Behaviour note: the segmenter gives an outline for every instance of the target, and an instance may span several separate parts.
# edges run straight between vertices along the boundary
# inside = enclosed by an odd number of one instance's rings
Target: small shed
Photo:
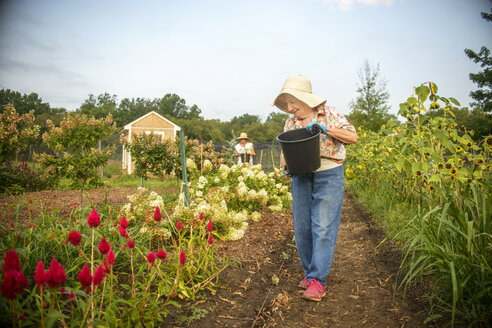
[[[132,136],[144,133],[148,134],[152,133],[161,135],[163,139],[170,139],[175,137],[177,132],[181,130],[181,128],[172,122],[155,112],[152,111],[124,126],[123,130],[128,132],[126,137],[129,142],[132,140]],[[129,175],[133,172],[131,155],[123,145],[122,156],[122,167]]]

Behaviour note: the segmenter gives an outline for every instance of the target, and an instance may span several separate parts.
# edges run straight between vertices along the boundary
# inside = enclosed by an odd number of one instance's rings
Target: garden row
[[[392,237],[401,242],[406,252],[401,272],[401,286],[408,287],[411,283],[424,277],[432,278],[432,293],[430,297],[432,309],[429,319],[438,317],[440,312],[450,312],[452,324],[457,320],[473,323],[482,323],[492,320],[492,216],[491,173],[492,135],[477,143],[471,137],[474,133],[456,125],[451,109],[453,104],[459,105],[455,99],[437,96],[437,86],[433,83],[426,83],[414,89],[414,95],[401,104],[399,114],[407,118],[407,122],[401,125],[387,124],[377,133],[360,131],[360,140],[347,151],[346,174],[349,190],[374,213],[383,220]]]

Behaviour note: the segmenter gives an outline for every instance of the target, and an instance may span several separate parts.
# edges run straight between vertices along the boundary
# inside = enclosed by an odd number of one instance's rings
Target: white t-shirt
[[[249,154],[251,154],[251,149],[253,146],[253,145],[250,141],[243,146],[239,143],[235,146],[236,151],[240,154],[244,153]],[[240,155],[238,158],[238,164],[242,164],[242,160]],[[250,161],[249,159],[250,164],[253,164],[253,156],[250,156]]]

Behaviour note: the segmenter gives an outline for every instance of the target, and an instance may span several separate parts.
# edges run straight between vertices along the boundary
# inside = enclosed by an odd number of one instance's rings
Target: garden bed
[[[196,301],[183,301],[181,309],[170,308],[171,312],[164,320],[162,326],[222,327],[421,327],[427,315],[426,303],[416,300],[416,292],[408,294],[405,303],[400,292],[393,298],[393,288],[401,257],[400,253],[386,244],[376,248],[383,237],[381,231],[374,227],[370,218],[361,211],[350,197],[346,197],[344,204],[336,252],[332,272],[328,279],[327,294],[322,302],[308,302],[300,298],[301,291],[297,286],[302,274],[293,240],[291,212],[274,214],[263,212],[261,222],[251,222],[243,239],[232,242],[216,242],[216,255],[229,257],[230,266],[219,275],[220,286],[214,295],[207,291]],[[0,208],[5,219],[13,219],[14,210],[10,204],[30,199],[37,202],[41,196],[45,207],[66,209],[72,205],[78,205],[79,195],[78,191],[45,191],[30,193],[16,198],[4,196],[0,197]],[[126,196],[135,192],[136,188],[111,188],[107,201],[115,207],[127,202]],[[97,207],[102,205],[105,197],[105,189],[93,189],[89,193]],[[275,274],[278,283],[274,284],[272,278]],[[62,217],[68,213],[61,212]]]

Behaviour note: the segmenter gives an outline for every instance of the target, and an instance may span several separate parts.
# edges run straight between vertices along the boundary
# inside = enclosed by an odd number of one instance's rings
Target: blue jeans
[[[314,173],[294,175],[292,181],[293,215],[295,239],[297,248],[300,258],[300,262],[308,281],[314,278],[324,286],[326,285],[326,276],[329,274],[333,258],[341,214],[344,190],[344,174],[343,165],[331,169]]]

